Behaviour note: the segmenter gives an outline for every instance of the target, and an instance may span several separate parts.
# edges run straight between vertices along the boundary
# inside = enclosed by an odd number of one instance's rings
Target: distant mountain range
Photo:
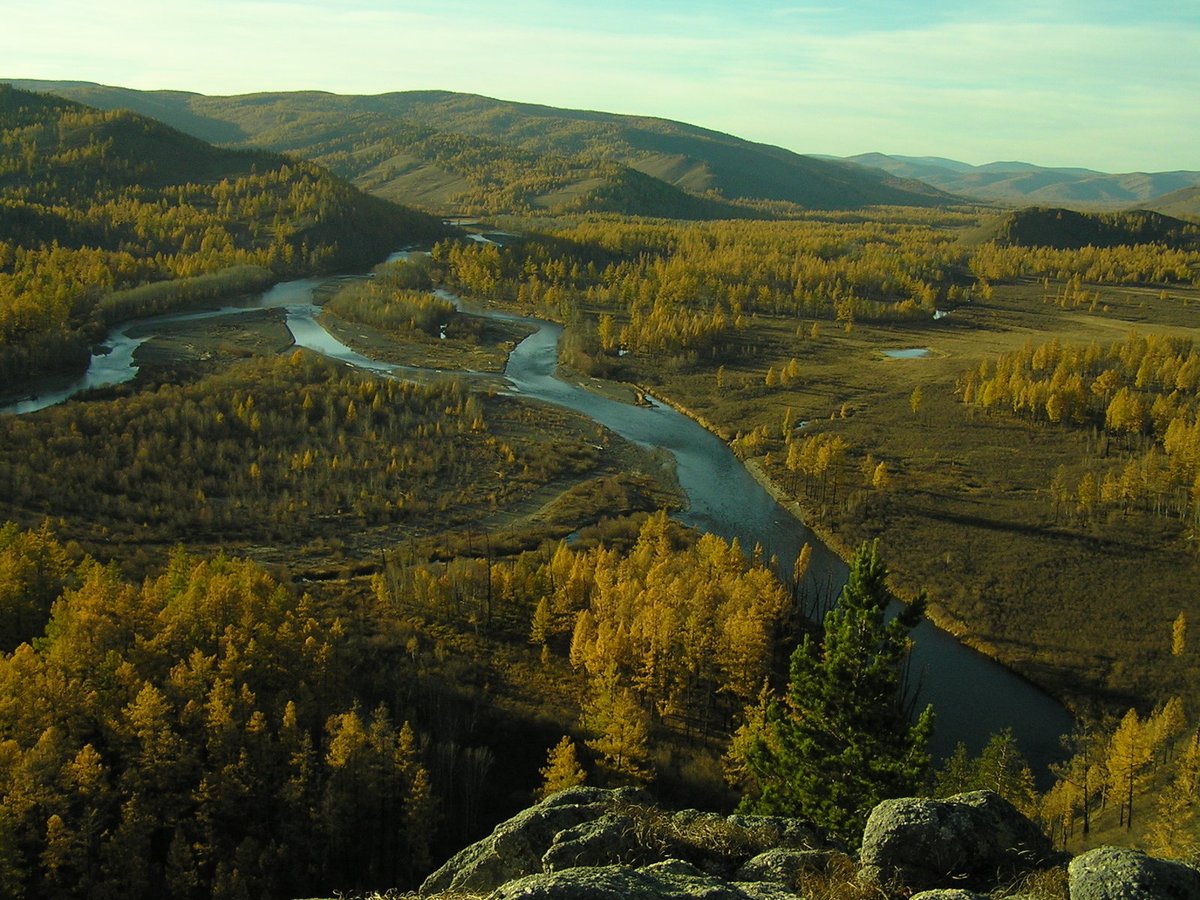
[[[159,120],[206,141],[231,148],[258,148],[289,153],[320,163],[368,192],[443,215],[580,211],[602,211],[679,218],[765,217],[805,209],[854,209],[876,205],[934,206],[973,202],[1011,206],[1048,206],[1092,210],[1152,209],[1174,216],[1200,216],[1200,171],[1110,174],[1079,168],[1047,168],[1023,162],[998,162],[978,166],[939,157],[913,157],[871,153],[845,158],[815,157],[670,120],[548,107],[443,91],[417,91],[358,96],[303,92],[217,96],[175,91],[141,91],[92,83],[16,79],[14,87],[54,94],[103,109],[125,108]]]
[[[593,210],[692,218],[767,216],[779,205],[821,209],[850,209],[873,205],[935,206],[958,200],[921,182],[838,161],[807,157],[783,149],[668,120],[553,108],[441,91],[402,92],[371,96],[345,96],[316,92],[259,94],[224,97],[169,91],[146,92],[79,82],[12,80],[15,87],[52,93],[104,109],[126,108],[160,120],[204,140],[230,147],[256,147],[292,153],[320,163],[372,193],[440,213]]]
[[[914,157],[868,153],[846,158],[849,162],[886,171],[900,178],[915,179],[952,194],[1012,205],[1062,206],[1092,209],[1124,209],[1141,206],[1171,215],[1200,214],[1200,206],[1195,188],[1200,184],[1200,171],[1109,174],[1082,168],[1049,168],[1022,162],[995,162],[980,166],[938,157]]]

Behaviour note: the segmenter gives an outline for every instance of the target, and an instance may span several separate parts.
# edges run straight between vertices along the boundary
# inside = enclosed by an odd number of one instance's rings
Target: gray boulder
[[[883,885],[900,884],[917,891],[950,887],[989,890],[1014,876],[1031,870],[1055,857],[1050,842],[1037,827],[1000,796],[991,791],[977,791],[939,800],[912,798],[884,801],[872,811],[865,828],[861,853],[862,877]]]
[[[493,890],[510,881],[542,871],[542,860],[557,835],[584,822],[598,819],[615,806],[632,803],[646,803],[648,799],[642,792],[631,789],[606,790],[581,786],[557,793],[497,826],[491,835],[463,849],[427,878],[420,888],[421,896],[448,891],[484,893]]]
[[[638,835],[637,823],[630,816],[620,813],[608,812],[595,819],[583,822],[556,834],[549,848],[542,858],[542,871],[549,872],[583,866],[598,866],[623,863],[630,864],[642,861],[644,850]]]
[[[963,889],[954,888],[950,889],[937,889],[921,892],[912,896],[909,900],[989,900],[985,895]]]
[[[489,900],[797,900],[797,895],[779,888],[760,885],[747,886],[731,884],[708,875],[691,865],[677,860],[669,860],[639,869],[622,865],[571,869],[529,876],[505,885],[491,894]]]
[[[1114,847],[1101,847],[1080,855],[1071,861],[1068,868],[1070,900],[1200,900],[1200,872],[1181,863],[1153,858],[1138,850]]]
[[[794,889],[799,889],[802,875],[827,872],[831,858],[835,855],[833,851],[821,850],[800,850],[783,847],[778,847],[759,854],[745,863],[734,876],[734,880],[740,882],[770,882],[782,884]]]

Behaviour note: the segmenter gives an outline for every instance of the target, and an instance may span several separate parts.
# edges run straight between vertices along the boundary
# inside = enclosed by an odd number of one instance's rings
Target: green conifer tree
[[[1031,817],[1036,814],[1037,793],[1031,768],[1021,753],[1011,728],[1006,728],[991,736],[981,753],[977,763],[977,779],[976,788],[991,790],[1008,800],[1021,811]]]
[[[903,699],[903,669],[909,646],[908,633],[922,613],[923,599],[888,622],[884,612],[892,596],[886,585],[887,569],[878,556],[876,542],[861,545],[851,564],[849,579],[836,607],[824,618],[824,638],[818,643],[807,637],[792,655],[786,698],[772,702],[757,737],[747,742],[745,766],[749,788],[740,807],[747,812],[804,817],[846,839],[858,835],[870,811],[880,800],[912,793],[924,783],[929,759],[926,747],[933,728],[933,709],[927,708],[911,723]]]

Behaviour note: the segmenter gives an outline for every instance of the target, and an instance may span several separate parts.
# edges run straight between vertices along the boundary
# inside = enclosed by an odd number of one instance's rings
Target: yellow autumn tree
[[[548,752],[547,764],[538,771],[544,780],[536,795],[541,800],[562,790],[582,784],[586,781],[586,773],[578,761],[575,743],[569,736],[565,736]]]
[[[1130,709],[1122,719],[1110,741],[1107,762],[1109,788],[1113,797],[1119,804],[1119,822],[1128,830],[1132,829],[1133,808],[1136,789],[1145,782],[1146,768],[1151,759],[1152,748],[1145,724],[1139,718],[1135,709]]]
[[[1180,762],[1174,780],[1159,794],[1156,818],[1148,831],[1149,847],[1156,855],[1171,858],[1194,858],[1200,854],[1200,832],[1197,828],[1197,808],[1200,801],[1200,736],[1193,735]]]

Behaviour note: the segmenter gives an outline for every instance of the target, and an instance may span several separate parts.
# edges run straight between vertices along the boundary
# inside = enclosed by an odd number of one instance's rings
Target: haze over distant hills
[[[318,92],[261,94],[220,97],[173,91],[146,92],[79,82],[13,80],[14,87],[53,93],[103,109],[128,108],[215,143],[289,152],[317,161],[373,193],[440,212],[491,212],[587,209],[693,218],[764,215],[772,202],[821,209],[844,209],[883,204],[931,206],[957,199],[922,183],[838,161],[822,160],[678,122],[586,111],[566,110],[441,91],[404,92],[370,96],[344,96]]]
[[[886,171],[898,177],[918,180],[952,194],[1016,205],[1050,205],[1083,208],[1124,209],[1139,204],[1170,215],[1195,214],[1200,211],[1195,192],[1177,197],[1167,196],[1200,185],[1200,171],[1109,174],[1082,168],[1050,168],[1017,161],[996,162],[978,166],[939,157],[914,157],[868,153],[846,158],[851,162]]]
[[[418,91],[356,96],[311,91],[221,96],[175,91],[142,91],[91,83],[16,79],[13,86],[58,95],[103,109],[126,108],[162,121],[206,141],[231,147],[259,147],[312,159],[374,194],[440,214],[596,211],[696,219],[767,216],[790,209],[853,209],[874,205],[931,206],[967,202],[1064,207],[1086,210],[1152,209],[1174,216],[1200,216],[1200,171],[1110,174],[1082,168],[1048,167],[1014,161],[977,166],[951,159],[869,153],[847,158],[815,157],[670,120],[549,107],[444,91]]]

